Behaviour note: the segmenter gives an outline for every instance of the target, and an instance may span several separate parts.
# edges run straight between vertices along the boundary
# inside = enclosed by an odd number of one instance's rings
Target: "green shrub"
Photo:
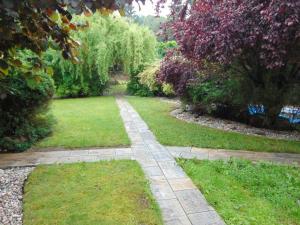
[[[245,80],[229,69],[219,65],[207,62],[200,67],[196,67],[193,63],[186,59],[181,57],[165,57],[162,63],[158,74],[158,78],[161,83],[172,85],[172,88],[182,101],[193,105],[194,110],[199,113],[210,114],[225,117],[237,118],[246,110],[247,105],[246,101],[249,90],[245,84]]]
[[[219,116],[226,117],[238,117],[240,112],[246,109],[246,105],[244,104],[244,100],[243,96],[240,92],[240,87],[241,85],[238,80],[227,78],[228,79],[221,78],[216,75],[204,81],[197,82],[194,84],[189,86],[188,91],[191,101],[195,106],[196,110],[200,111],[200,112]]]
[[[47,74],[41,71],[38,71],[34,73],[28,73],[24,74],[20,71],[13,71],[10,75],[0,80],[1,93],[0,104],[0,151],[22,151],[30,147],[36,141],[48,135],[51,131],[51,126],[53,122],[53,118],[47,112],[49,102],[53,95],[54,91],[54,84],[52,78]]]
[[[165,42],[159,42],[157,46],[158,56],[159,54],[160,58],[163,58],[169,50],[171,50],[179,46],[177,45],[176,41],[167,41]]]
[[[79,54],[79,58],[81,62],[74,64],[68,60],[64,60],[60,53],[54,50],[50,50],[45,54],[45,58],[48,63],[54,67],[54,79],[57,87],[56,94],[61,97],[89,96],[102,95],[104,90],[108,85],[109,75],[113,72],[118,72],[128,74],[134,73],[143,64],[153,61],[156,56],[156,39],[154,34],[149,29],[129,22],[124,18],[118,18],[111,16],[105,17],[97,13],[88,18],[83,16],[78,16],[73,20],[83,24],[87,21],[90,26],[81,31],[77,31],[72,35],[74,39],[80,41],[81,45],[77,50]]]
[[[174,96],[175,94],[175,93],[174,89],[172,85],[167,83],[163,83],[162,86],[162,93],[163,91],[164,95],[169,96]]]
[[[164,83],[162,84],[158,82],[157,78],[157,74],[159,70],[160,66],[160,61],[156,61],[143,67],[141,67],[140,71],[137,75],[135,74],[131,75],[131,80],[128,87],[129,93],[134,95],[143,96],[170,96],[174,95],[174,93],[172,85]]]
[[[128,82],[126,92],[130,95],[134,95],[143,97],[147,97],[154,96],[154,93],[145,85],[140,83],[140,77],[137,75],[142,71],[144,67],[143,67],[142,65],[139,69],[134,72],[133,71],[130,75],[130,81]]]
[[[158,83],[156,79],[156,74],[159,69],[160,63],[159,65],[159,61],[146,66],[144,70],[140,73],[138,74],[139,82],[143,85],[147,86],[152,93],[154,94],[158,92],[161,92],[161,85],[159,84]]]

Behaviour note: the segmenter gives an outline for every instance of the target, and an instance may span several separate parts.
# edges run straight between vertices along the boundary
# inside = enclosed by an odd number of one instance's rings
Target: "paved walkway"
[[[164,146],[160,145],[153,134],[149,129],[147,125],[129,103],[124,98],[117,98],[117,101],[126,130],[132,143],[132,151],[136,160],[140,163],[144,171],[150,180],[151,189],[162,211],[164,221],[166,225],[206,225],[211,224],[218,225],[225,224],[214,209],[209,205],[202,194],[194,185],[181,168],[177,164],[174,158]]]
[[[69,163],[84,162],[95,162],[101,160],[124,159],[134,159],[133,154],[131,148],[117,148],[115,149],[105,149],[75,150],[61,151],[39,152],[31,152],[8,154],[0,154],[0,168],[4,169],[5,168],[13,167],[30,166],[35,166],[41,164]]]
[[[185,147],[166,147],[172,155],[174,157],[180,157],[190,159],[195,158],[201,160],[216,160],[220,159],[225,160],[232,158],[238,158],[245,159],[253,161],[266,161],[283,164],[291,164],[300,165],[300,154],[284,153],[259,152],[248,151],[236,150],[212,149],[205,148]]]
[[[14,153],[0,154],[0,169],[10,168],[10,167],[33,166],[41,164],[68,163],[81,162],[93,162],[101,160],[122,159],[135,159],[133,152],[131,148],[111,148],[105,149],[102,148],[98,149],[71,150],[36,152]],[[208,160],[214,160],[221,159],[226,160],[232,157],[246,159],[254,161],[267,161],[276,163],[300,165],[300,154],[282,153],[259,152],[236,150],[230,150],[214,149],[190,147],[176,147],[167,146],[165,147],[174,158],[180,157],[190,159],[195,158],[201,160],[205,159]]]

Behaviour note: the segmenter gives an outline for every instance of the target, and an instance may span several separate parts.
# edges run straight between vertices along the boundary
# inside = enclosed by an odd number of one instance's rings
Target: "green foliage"
[[[158,34],[161,30],[161,25],[168,21],[166,17],[158,16],[146,15],[148,16],[139,16],[135,15],[134,17],[134,21],[139,24],[147,27],[151,30],[156,34]],[[157,35],[159,40],[161,39],[162,41],[162,37],[159,36],[159,35]]]
[[[152,91],[154,93],[160,92],[161,90],[161,85],[159,84],[158,83],[156,79],[156,74],[159,69],[160,63],[161,62],[157,61],[145,67],[145,70],[138,74],[139,80],[139,82],[143,85],[147,86],[151,92]]]
[[[163,83],[162,86],[162,92],[167,96],[174,96],[175,94],[175,93],[174,89],[172,85],[167,83]]]
[[[41,70],[24,73],[19,69],[10,70],[10,74],[0,80],[1,95],[0,102],[0,151],[10,150],[11,151],[21,151],[27,149],[36,141],[48,135],[51,131],[51,127],[53,120],[49,114],[47,114],[48,104],[54,93],[54,86],[52,78],[47,74]],[[22,57],[33,55],[26,52],[25,52]]]
[[[164,83],[162,85],[157,79],[157,74],[159,70],[160,66],[160,61],[156,61],[152,63],[147,65],[146,66],[141,68],[141,72],[140,72],[136,75],[137,74],[132,74],[130,82],[128,85],[128,92],[131,94],[144,97],[149,96],[160,96],[164,95],[168,96],[172,96],[174,93],[172,86],[172,85]]]
[[[31,50],[39,55],[43,52],[47,50],[50,40],[54,41],[57,48],[61,51],[64,58],[79,61],[75,52],[77,45],[76,41],[70,37],[70,31],[78,29],[82,27],[86,27],[87,23],[77,23],[73,20],[73,14],[83,14],[89,16],[97,10],[104,15],[108,15],[117,10],[124,16],[124,9],[125,5],[129,5],[133,2],[127,0],[120,2],[119,1],[85,0],[60,1],[54,0],[41,0],[37,1],[25,0],[20,1],[14,0],[2,0],[0,4],[0,76],[6,76],[10,68],[22,67],[21,61],[15,61],[15,49],[18,48]],[[43,68],[42,63],[37,67]]]
[[[178,47],[177,43],[175,42],[177,41],[167,41],[165,42],[159,42],[157,46],[158,54],[161,57],[159,58],[163,58],[169,50],[171,50]]]
[[[189,160],[179,159],[178,162],[184,169],[204,195],[209,202],[225,220],[226,224],[233,225],[247,224],[256,225],[264,224],[269,225],[294,224],[300,224],[299,196],[300,196],[300,175],[299,167],[293,166],[284,166],[268,163],[253,163],[249,161],[241,160],[217,161],[211,161]]]
[[[127,22],[125,18],[108,17],[104,17],[97,13],[87,19],[82,16],[76,17],[74,20],[80,23],[87,20],[89,27],[81,31],[73,33],[73,38],[80,41],[81,45],[77,50],[81,63],[75,64],[62,58],[59,53],[53,50],[49,50],[44,58],[54,67],[54,77],[57,88],[57,95],[67,97],[95,95],[101,95],[106,87],[109,79],[110,72],[118,71],[130,74],[138,69],[142,65],[153,60],[156,55],[155,49],[156,41],[154,34],[146,28]]]
[[[141,65],[140,69],[135,72],[131,73],[130,78],[130,80],[127,85],[127,90],[126,90],[129,95],[134,95],[144,97],[154,96],[154,93],[145,85],[140,83],[140,79],[138,75],[138,74],[142,72],[144,67],[142,66]]]
[[[196,109],[202,113],[206,113],[219,116],[228,117],[238,117],[240,112],[245,111],[247,105],[244,100],[243,93],[241,89],[242,85],[241,86],[242,81],[237,79],[233,79],[229,77],[223,77],[217,74],[202,81],[197,82],[189,86],[188,91],[188,95],[190,96],[192,104],[194,104]]]

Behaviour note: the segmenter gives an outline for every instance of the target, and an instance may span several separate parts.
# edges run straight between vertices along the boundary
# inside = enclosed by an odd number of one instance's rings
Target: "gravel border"
[[[210,116],[202,115],[201,116],[194,114],[189,111],[183,110],[181,101],[177,98],[173,98],[159,97],[160,101],[167,102],[173,105],[175,109],[169,113],[170,115],[176,118],[184,121],[189,123],[193,123],[205,126],[212,128],[244,134],[271,138],[275,139],[290,140],[300,141],[300,132],[296,131],[279,131],[261,128],[257,128],[246,124],[230,120],[223,119]]]
[[[296,131],[278,131],[261,128],[258,128],[234,121],[208,116],[199,116],[187,111],[183,111],[180,107],[170,112],[173,117],[191,123],[193,123],[205,126],[222,130],[236,132],[238,133],[266,137],[275,139],[292,140],[300,141],[300,133]]]
[[[33,171],[34,167],[15,167],[17,168],[3,169],[5,170],[0,169],[0,225],[22,225],[23,209],[22,210],[23,190],[23,185],[29,174]]]

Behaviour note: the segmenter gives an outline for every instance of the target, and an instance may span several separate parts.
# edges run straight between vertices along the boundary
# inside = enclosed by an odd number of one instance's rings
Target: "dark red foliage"
[[[159,72],[157,76],[158,81],[161,83],[165,82],[166,83],[172,84],[174,88],[174,90],[178,96],[184,96],[186,95],[186,91],[189,83],[191,83],[196,77],[197,70],[196,69],[195,64],[185,59],[181,56],[177,56],[170,53],[170,54],[165,57],[161,63],[161,66]]]
[[[243,60],[250,56],[256,58],[259,64],[268,69],[282,68],[288,64],[296,64],[299,68],[300,46],[300,0],[201,0],[194,3],[188,15],[185,19],[178,19],[173,25],[176,39],[181,48],[182,55],[194,60],[199,60],[206,59],[223,63],[230,63],[238,58]],[[246,63],[245,66],[251,66]]]

